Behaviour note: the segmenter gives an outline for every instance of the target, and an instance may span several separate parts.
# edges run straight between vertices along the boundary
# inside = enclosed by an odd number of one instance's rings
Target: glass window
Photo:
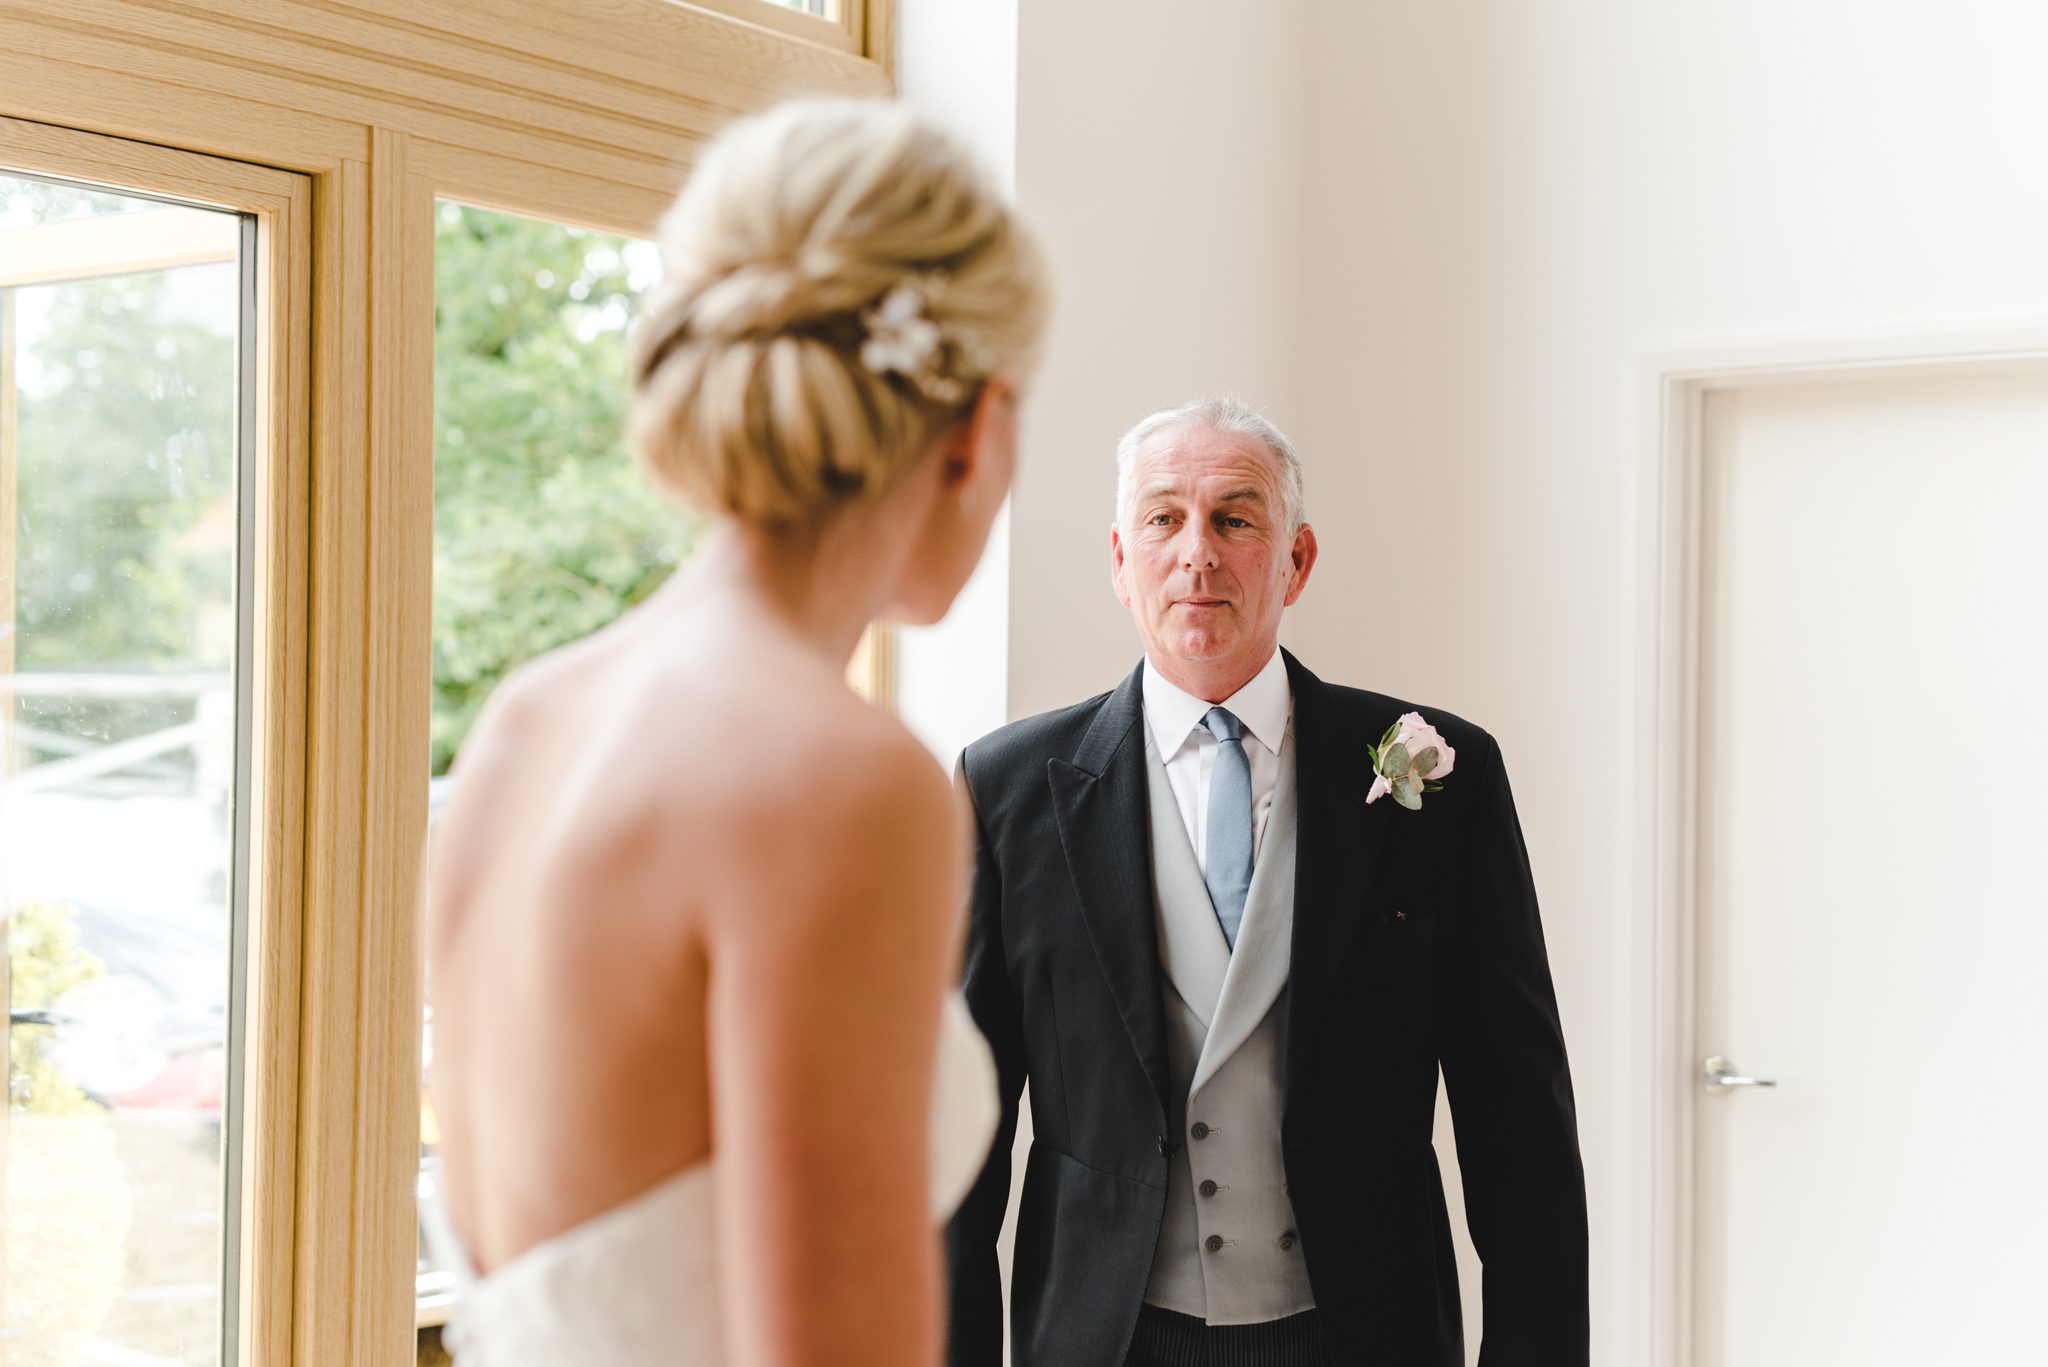
[[[650,490],[629,458],[623,432],[629,384],[626,337],[634,297],[659,276],[652,244],[445,202],[440,206],[436,247],[436,421],[433,637],[433,774],[443,777],[489,692],[516,665],[601,627],[657,588],[687,554],[696,527]]]
[[[254,290],[250,224],[238,215],[0,173],[0,941],[9,1091],[0,1126],[6,1295],[0,1360],[25,1363],[218,1363],[235,1251],[232,1034],[229,1019],[231,951],[241,934],[234,894],[237,733],[239,465],[248,437],[242,320]]]

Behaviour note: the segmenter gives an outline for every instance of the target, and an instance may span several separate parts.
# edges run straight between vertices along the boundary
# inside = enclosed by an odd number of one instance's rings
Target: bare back
[[[428,885],[429,969],[434,1031],[433,1098],[442,1123],[451,1208],[479,1267],[488,1270],[712,1156],[715,1128],[712,979],[741,962],[757,982],[745,1008],[783,1014],[758,1029],[773,1036],[791,1009],[777,993],[778,963],[800,963],[801,943],[849,912],[867,918],[860,932],[930,946],[890,990],[913,1018],[928,1004],[934,1017],[957,927],[922,924],[950,905],[964,873],[964,838],[942,773],[899,723],[851,695],[828,663],[767,624],[660,594],[611,628],[528,666],[501,688],[461,754],[456,795],[435,834]],[[877,783],[916,822],[906,838],[920,842],[937,798],[943,830],[921,849],[875,848],[875,835],[851,839]],[[822,889],[865,887],[864,860],[911,879],[916,893],[872,907],[817,911]],[[754,1068],[734,1086],[754,1087]]]

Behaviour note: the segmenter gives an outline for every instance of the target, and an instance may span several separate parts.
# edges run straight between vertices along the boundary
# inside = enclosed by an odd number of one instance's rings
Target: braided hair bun
[[[788,103],[734,124],[713,141],[660,228],[665,277],[635,335],[632,435],[637,455],[657,487],[700,507],[767,524],[803,524],[890,487],[941,430],[964,415],[991,374],[1021,375],[1034,361],[1047,303],[1040,257],[1027,232],[956,141],[904,105],[880,101],[812,100]]]

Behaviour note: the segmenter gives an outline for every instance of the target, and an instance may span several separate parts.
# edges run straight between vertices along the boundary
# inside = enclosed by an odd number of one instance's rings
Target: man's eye
[[[1241,518],[1230,517],[1222,520],[1224,525],[1235,528],[1244,528],[1250,525],[1247,521]]]
[[[1168,525],[1172,520],[1170,514],[1163,513],[1159,513],[1152,516],[1149,520],[1151,525],[1160,526]]]

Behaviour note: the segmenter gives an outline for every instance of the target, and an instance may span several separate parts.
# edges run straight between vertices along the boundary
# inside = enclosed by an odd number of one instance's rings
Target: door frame
[[[1649,346],[1638,355],[1636,400],[1642,467],[1636,632],[1639,642],[1635,740],[1636,889],[1648,909],[1632,956],[1639,1048],[1631,1071],[1638,1080],[1632,1179],[1635,1237],[1648,1249],[1624,1291],[1634,1320],[1630,1335],[1652,1367],[1692,1367],[1694,1352],[1695,1071],[1700,1054],[1696,1031],[1698,753],[1704,396],[1712,391],[1844,379],[1977,374],[2048,366],[2048,320],[2017,320],[1973,325],[1851,330]]]

